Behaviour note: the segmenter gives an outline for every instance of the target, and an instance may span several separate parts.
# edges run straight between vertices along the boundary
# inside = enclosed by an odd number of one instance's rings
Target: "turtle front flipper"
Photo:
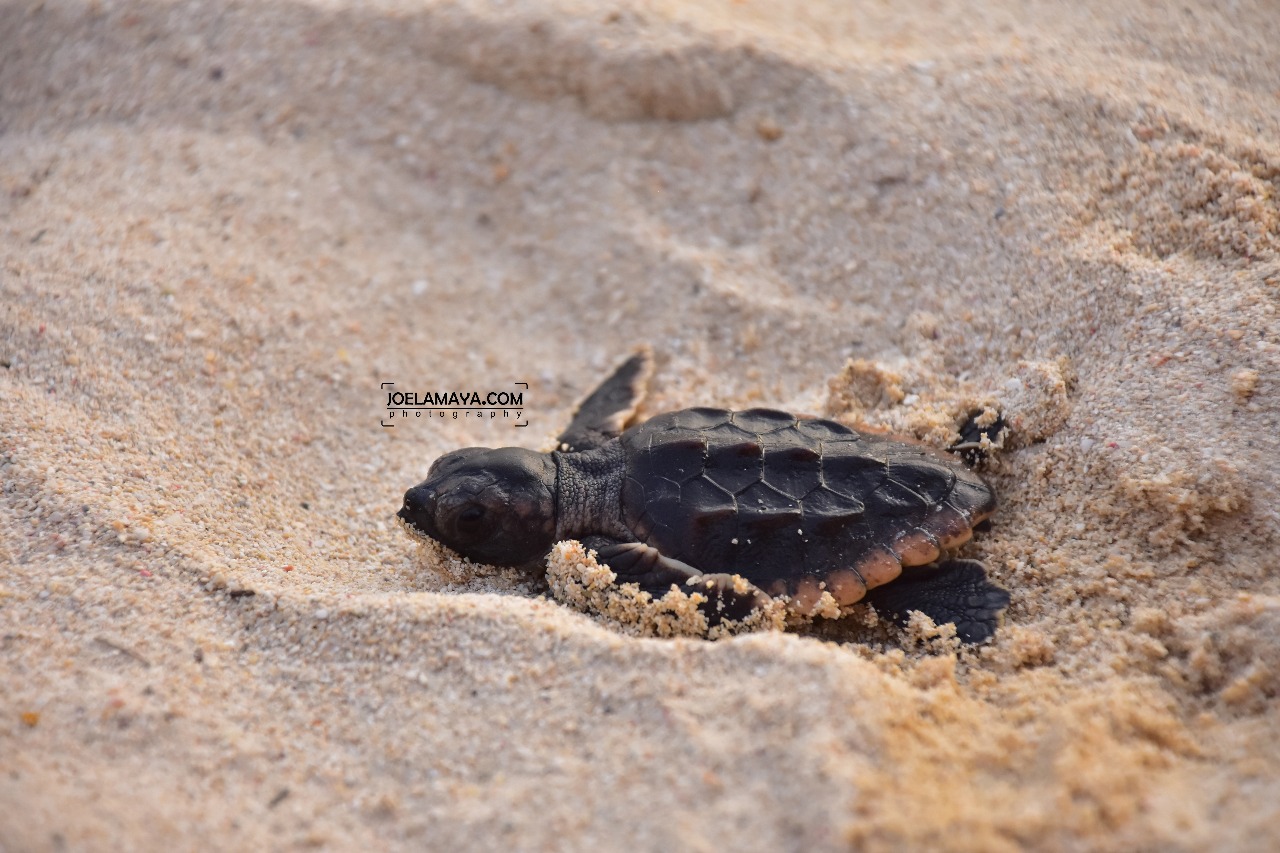
[[[710,628],[728,620],[742,621],[755,611],[768,605],[772,601],[764,592],[739,576],[726,574],[703,574],[693,567],[678,560],[663,556],[656,548],[640,542],[618,542],[601,537],[587,537],[584,546],[596,551],[597,561],[608,566],[615,574],[617,584],[634,583],[657,599],[666,594],[673,584],[686,593],[698,592],[707,599],[699,605]]]
[[[974,560],[956,559],[929,566],[909,569],[891,583],[871,589],[863,600],[901,626],[906,624],[910,610],[921,611],[937,624],[955,623],[957,636],[966,643],[977,644],[989,639],[997,629],[1001,614],[1010,602],[1009,592],[989,581],[983,564]]]
[[[620,365],[609,378],[593,391],[579,407],[569,425],[556,441],[560,450],[577,451],[596,447],[619,435],[634,415],[647,390],[653,362],[652,350],[646,345]]]
[[[640,542],[620,542],[595,536],[584,539],[584,547],[596,551],[598,563],[608,565],[617,577],[617,583],[635,583],[646,591],[664,590],[672,584],[682,585],[690,578],[701,574],[698,570],[680,561],[663,556],[656,548]]]

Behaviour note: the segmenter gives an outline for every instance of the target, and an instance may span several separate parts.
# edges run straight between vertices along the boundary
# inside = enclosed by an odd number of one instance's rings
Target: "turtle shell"
[[[903,565],[919,565],[936,560],[940,549],[966,541],[974,525],[995,510],[994,494],[981,478],[954,460],[924,446],[856,431],[828,419],[801,419],[779,410],[758,409],[736,412],[710,408],[693,408],[660,415],[621,435],[627,466],[621,494],[622,520],[638,539],[703,572],[737,573],[768,592],[794,594],[821,584],[838,589],[837,599],[844,604],[860,599],[865,591],[895,578]]]

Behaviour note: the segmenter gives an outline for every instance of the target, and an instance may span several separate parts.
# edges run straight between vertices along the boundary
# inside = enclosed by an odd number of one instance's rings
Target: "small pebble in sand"
[[[759,120],[756,126],[756,132],[762,139],[768,142],[772,142],[776,141],[782,137],[784,132],[781,126],[772,118],[766,117]]]
[[[1255,395],[1259,377],[1258,371],[1251,369],[1242,369],[1235,372],[1231,378],[1231,388],[1236,397],[1242,400],[1249,400]]]

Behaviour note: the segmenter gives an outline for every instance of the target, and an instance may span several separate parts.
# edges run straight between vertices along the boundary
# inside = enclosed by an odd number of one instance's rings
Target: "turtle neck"
[[[615,439],[593,449],[573,452],[551,452],[557,467],[556,508],[556,540],[580,538],[585,535],[597,534],[626,539],[633,538],[621,521],[621,489],[625,474],[625,457],[620,441]]]

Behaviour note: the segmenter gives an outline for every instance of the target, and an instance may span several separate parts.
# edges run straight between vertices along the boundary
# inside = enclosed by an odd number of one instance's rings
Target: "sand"
[[[1280,845],[1280,320],[1280,19],[1273,4],[1022,3],[652,2],[22,2],[0,5],[0,849],[920,849],[1274,849]],[[1002,501],[992,529],[966,546],[1014,596],[994,645],[966,651],[923,628],[753,633],[717,641],[633,637],[551,598],[542,579],[453,562],[421,549],[391,522],[401,496],[442,452],[471,444],[547,447],[579,398],[633,347],[649,342],[659,357],[644,415],[690,405],[770,405],[840,417],[942,443],[972,405],[999,408],[1015,429],[986,472]],[[527,429],[467,417],[383,426],[383,381],[418,390],[503,390],[525,381]]]

